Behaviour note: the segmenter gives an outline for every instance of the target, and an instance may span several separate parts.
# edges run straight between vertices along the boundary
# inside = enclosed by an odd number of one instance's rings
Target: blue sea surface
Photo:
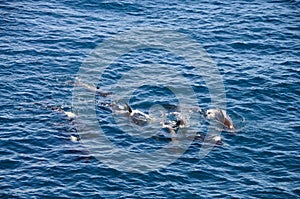
[[[175,0],[171,1],[147,0],[143,1],[127,0],[114,1],[110,0],[102,1],[89,0],[69,1],[40,0],[13,1],[0,1],[0,188],[0,198],[300,198],[300,23],[300,2],[296,0],[206,1]],[[113,37],[136,28],[157,29],[161,28],[178,32],[199,43],[215,63],[221,75],[225,87],[227,108],[228,112],[238,124],[243,124],[235,135],[222,131],[224,145],[214,148],[204,159],[199,156],[202,144],[196,139],[178,159],[165,167],[144,173],[127,172],[113,168],[93,156],[83,143],[70,141],[70,135],[77,135],[75,121],[71,121],[60,111],[52,110],[58,107],[66,111],[72,111],[73,84],[83,63],[98,46]],[[161,49],[145,49],[125,54],[109,66],[97,85],[106,92],[114,91],[113,87],[124,74],[130,73],[130,69],[142,64],[157,66],[161,64],[172,67],[183,73],[190,83],[202,108],[209,108],[212,104],[207,86],[200,75],[195,74],[194,70],[179,57]],[[97,116],[107,136],[116,147],[140,153],[148,152],[167,145],[170,141],[162,136],[158,139],[150,138],[144,139],[131,136],[114,127],[110,111],[97,106]],[[149,112],[149,107],[157,103],[174,108],[179,104],[171,90],[147,84],[148,73],[144,74],[145,83],[131,93],[130,102],[134,107]],[[96,96],[95,102],[101,101],[105,103],[118,95],[114,93],[107,98]],[[204,123],[198,130],[207,131]]]

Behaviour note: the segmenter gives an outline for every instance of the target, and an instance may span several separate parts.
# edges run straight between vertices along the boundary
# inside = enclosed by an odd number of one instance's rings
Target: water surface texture
[[[32,1],[0,1],[0,176],[0,198],[166,198],[300,198],[300,192],[300,121],[300,2],[295,0],[214,1],[136,1],[132,0],[118,1],[97,1],[91,0],[69,1]],[[131,173],[113,169],[90,155],[88,151],[82,144],[70,141],[70,134],[76,135],[75,121],[70,121],[63,113],[51,109],[51,107],[60,107],[67,111],[72,111],[72,84],[81,65],[93,50],[107,39],[131,28],[163,28],[182,33],[196,41],[207,51],[218,67],[225,87],[228,112],[246,121],[242,129],[234,136],[224,132],[224,145],[213,150],[204,158],[199,157],[200,144],[196,139],[181,157],[166,167],[147,173]],[[149,49],[126,54],[113,63],[98,85],[108,91],[123,74],[136,64],[162,64],[177,67],[190,81],[196,94],[200,105],[206,108],[210,106],[210,97],[205,83],[183,60],[163,50]],[[114,130],[109,111],[98,108],[97,115],[102,126],[107,126],[106,134],[118,147],[142,153],[146,150],[155,150],[170,141],[162,136],[158,140],[152,139],[130,138],[126,133]],[[137,108],[148,110],[149,105],[160,103],[175,106],[178,104],[171,91],[151,86],[142,86],[133,92],[130,101]],[[199,131],[207,129],[202,126]],[[103,100],[102,96],[95,100]]]

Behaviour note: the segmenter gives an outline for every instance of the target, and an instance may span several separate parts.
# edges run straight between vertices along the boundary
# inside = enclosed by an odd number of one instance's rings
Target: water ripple
[[[77,2],[64,0],[59,2],[49,1],[3,2],[0,6],[0,140],[0,198],[128,198],[215,198],[300,198],[299,159],[300,125],[299,54],[300,50],[299,33],[299,1],[243,1],[227,2],[218,0],[197,2],[185,1],[108,1],[81,0]],[[145,174],[127,173],[112,169],[92,156],[87,148],[80,143],[74,143],[69,138],[70,134],[76,135],[76,126],[62,112],[52,111],[54,107],[72,111],[72,84],[81,64],[91,51],[108,38],[133,27],[161,27],[179,31],[198,41],[216,62],[224,82],[228,111],[234,121],[238,123],[240,129],[234,136],[227,132],[222,133],[225,145],[214,148],[204,160],[198,157],[202,143],[196,139],[182,156],[167,167]],[[116,61],[104,75],[98,86],[109,91],[118,79],[131,68],[139,64],[165,64],[181,71],[192,83],[202,108],[210,107],[210,96],[203,79],[196,74],[194,68],[185,64],[183,59],[162,51],[152,50],[128,53]],[[130,136],[116,128],[111,120],[111,111],[104,109],[97,113],[107,131],[106,135],[119,147],[141,153],[145,150],[155,150],[169,143],[170,139],[164,135],[144,140]],[[134,92],[131,103],[145,111],[153,103],[163,103],[171,110],[178,104],[165,90],[152,87],[143,87]],[[206,131],[206,127],[199,127],[200,131]]]

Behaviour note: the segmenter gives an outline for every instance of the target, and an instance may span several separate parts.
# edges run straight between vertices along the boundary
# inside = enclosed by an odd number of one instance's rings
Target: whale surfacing
[[[205,113],[207,119],[216,121],[224,127],[230,130],[234,130],[235,128],[231,119],[228,114],[227,114],[225,110],[219,109],[208,109]]]
[[[141,111],[136,109],[132,109],[128,104],[127,102],[125,105],[125,107],[128,112],[129,116],[135,124],[140,125],[145,125],[149,123],[152,119],[153,118],[149,115]]]

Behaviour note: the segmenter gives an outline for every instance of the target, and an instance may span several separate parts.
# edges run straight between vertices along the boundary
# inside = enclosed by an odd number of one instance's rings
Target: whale
[[[162,128],[166,128],[171,135],[175,135],[176,134],[176,130],[178,130],[180,128],[184,128],[186,123],[183,119],[178,119],[180,120],[177,120],[175,124],[168,124],[162,123]]]
[[[95,86],[76,80],[78,81],[66,81],[68,82],[66,83],[71,85],[80,87],[86,89],[86,90],[96,94],[97,95],[99,95],[103,97],[106,97],[113,94],[110,92],[105,92],[101,91],[99,86]]]
[[[77,116],[75,113],[68,111],[66,111],[59,107],[51,107],[51,109],[62,113],[67,116],[68,119],[71,120],[75,119]]]
[[[128,115],[135,124],[140,125],[145,125],[149,123],[153,118],[149,115],[137,109],[132,109],[132,107],[127,103],[125,103],[125,108],[128,112]]]
[[[207,109],[205,113],[205,117],[209,120],[215,121],[223,127],[230,130],[234,130],[235,128],[234,124],[233,124],[232,120],[228,114],[227,114],[225,110],[219,109]]]

